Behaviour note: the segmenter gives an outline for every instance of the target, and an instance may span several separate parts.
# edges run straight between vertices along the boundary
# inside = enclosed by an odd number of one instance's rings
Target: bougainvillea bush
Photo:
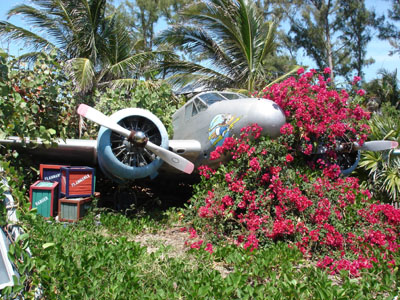
[[[400,244],[400,211],[389,205],[376,203],[367,190],[362,189],[357,178],[341,176],[340,167],[336,164],[338,143],[356,141],[362,143],[366,140],[369,128],[364,124],[369,116],[360,106],[351,104],[347,91],[338,91],[329,87],[329,81],[314,71],[306,72],[299,70],[298,75],[262,91],[261,95],[278,103],[286,114],[287,122],[281,129],[282,135],[275,140],[260,136],[261,128],[256,124],[243,129],[240,137],[229,137],[212,154],[213,160],[223,156],[231,156],[230,162],[214,170],[207,167],[199,167],[202,179],[190,204],[190,209],[194,212],[193,227],[202,230],[211,238],[207,250],[213,249],[210,244],[223,240],[233,243],[250,251],[281,241],[287,242],[289,247],[297,247],[306,257],[317,261],[317,265],[334,273],[345,269],[355,276],[360,275],[360,270],[370,268],[378,261],[390,267],[394,266],[393,254],[398,252]],[[201,246],[197,242],[191,245],[195,248]],[[358,97],[363,94],[358,90]]]

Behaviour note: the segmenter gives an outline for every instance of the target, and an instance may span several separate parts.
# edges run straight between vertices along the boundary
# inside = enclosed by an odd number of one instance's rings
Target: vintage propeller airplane
[[[239,136],[241,128],[256,123],[263,128],[262,134],[277,137],[280,133],[280,129],[286,122],[285,115],[279,106],[271,100],[256,98],[251,98],[238,93],[213,91],[200,93],[192,98],[172,115],[174,134],[173,139],[169,141],[166,129],[160,120],[149,111],[137,108],[129,108],[118,111],[109,117],[89,106],[81,104],[78,109],[78,114],[102,126],[99,132],[97,140],[59,140],[57,148],[46,149],[39,147],[36,151],[49,157],[54,156],[65,160],[82,161],[98,163],[103,173],[118,183],[147,177],[154,178],[159,172],[173,172],[175,168],[175,174],[191,174],[195,167],[206,164],[211,165],[216,163],[209,159],[211,153],[217,145],[221,145],[226,137],[234,135]],[[370,141],[361,145],[353,143],[349,146],[339,145],[337,149],[340,165],[344,174],[350,174],[358,164],[360,150],[378,151],[396,148],[398,144],[392,141]],[[22,144],[20,139],[9,138],[0,142],[4,144]],[[315,154],[323,154],[324,149],[323,145]]]

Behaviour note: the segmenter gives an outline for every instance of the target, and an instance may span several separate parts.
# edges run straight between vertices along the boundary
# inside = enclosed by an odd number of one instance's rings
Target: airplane
[[[109,117],[93,108],[83,104],[79,106],[77,111],[81,116],[101,125],[97,140],[88,140],[70,139],[57,141],[57,148],[46,149],[42,147],[36,148],[36,154],[40,154],[49,158],[56,157],[71,161],[82,160],[93,164],[98,163],[102,172],[117,183],[123,183],[131,180],[156,177],[159,172],[168,174],[172,172],[177,176],[181,174],[191,174],[195,168],[201,165],[215,166],[219,162],[210,160],[210,154],[216,147],[221,145],[227,136],[239,136],[241,128],[256,123],[263,129],[261,134],[275,138],[280,135],[280,128],[287,122],[283,111],[276,103],[271,100],[260,98],[252,98],[239,93],[229,92],[209,91],[200,93],[192,98],[172,115],[172,120],[174,132],[173,138],[169,140],[167,131],[161,121],[149,111],[138,108],[127,108],[116,112]],[[337,149],[343,174],[348,175],[356,168],[360,155],[360,150],[378,151],[396,148],[398,144],[393,141],[370,141],[360,145],[356,142],[349,145],[339,145]],[[21,145],[22,141],[18,138],[0,140],[1,144]],[[327,151],[322,145],[315,153],[320,155]]]

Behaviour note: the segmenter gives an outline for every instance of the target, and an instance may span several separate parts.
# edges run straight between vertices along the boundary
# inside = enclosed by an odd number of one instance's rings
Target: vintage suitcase
[[[61,167],[61,197],[70,198],[88,197],[94,194],[95,188],[95,169],[90,167],[77,167]]]
[[[58,186],[59,186],[58,182],[50,181],[44,181],[40,180],[32,184],[30,188],[30,204],[31,202],[30,208],[36,208],[38,213],[43,216],[48,218],[51,217],[55,217],[58,207]]]
[[[75,222],[84,217],[91,205],[92,197],[84,197],[80,198],[63,198],[59,199],[58,213],[59,217],[59,221]]]
[[[40,164],[40,180],[51,181],[55,181],[59,183],[60,185],[61,181],[61,170],[59,170],[63,167],[69,167],[66,165],[56,165],[44,164]]]

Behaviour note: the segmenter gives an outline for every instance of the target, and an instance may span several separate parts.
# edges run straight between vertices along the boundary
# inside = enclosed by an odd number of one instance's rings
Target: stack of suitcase
[[[86,214],[95,193],[95,169],[84,166],[45,165],[40,165],[40,180],[36,182],[31,186],[30,193],[31,208],[37,208],[38,213],[45,217],[54,217],[58,215],[60,221],[74,222],[82,218]]]

